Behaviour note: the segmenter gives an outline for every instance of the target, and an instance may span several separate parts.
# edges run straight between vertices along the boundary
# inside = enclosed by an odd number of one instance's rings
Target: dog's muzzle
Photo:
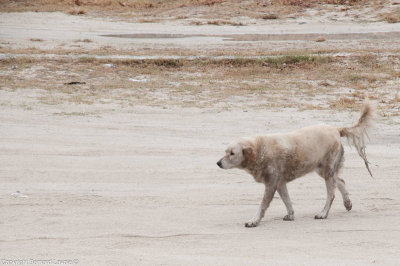
[[[217,162],[217,165],[221,168],[222,168],[222,164],[221,160]]]

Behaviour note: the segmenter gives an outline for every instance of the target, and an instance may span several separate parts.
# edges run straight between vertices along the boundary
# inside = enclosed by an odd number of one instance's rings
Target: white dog
[[[327,191],[327,198],[325,206],[321,213],[316,215],[315,219],[326,219],[334,198],[336,184],[343,197],[344,205],[348,211],[353,207],[343,180],[338,177],[338,172],[342,166],[344,151],[341,141],[341,137],[346,137],[351,145],[355,146],[360,156],[364,161],[367,169],[372,176],[365,153],[365,137],[373,119],[374,112],[370,103],[365,101],[360,118],[355,126],[347,128],[337,128],[326,125],[309,126],[288,134],[277,134],[243,139],[230,145],[226,150],[226,155],[217,162],[218,166],[223,169],[240,168],[253,175],[255,181],[265,184],[265,193],[259,209],[254,219],[244,224],[248,227],[256,227],[263,217],[266,210],[269,206],[276,190],[277,190],[287,209],[287,214],[283,219],[287,221],[294,220],[294,213],[287,189],[285,184],[310,172],[315,171],[325,180]]]

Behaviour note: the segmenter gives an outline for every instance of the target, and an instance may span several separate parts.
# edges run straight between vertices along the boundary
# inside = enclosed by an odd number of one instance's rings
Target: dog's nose
[[[217,164],[221,169],[222,167],[222,162],[220,161],[218,161]]]

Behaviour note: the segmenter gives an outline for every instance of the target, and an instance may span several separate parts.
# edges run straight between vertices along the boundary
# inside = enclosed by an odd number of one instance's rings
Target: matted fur
[[[308,173],[314,171],[325,179],[328,197],[323,211],[314,218],[321,219],[327,218],[334,196],[334,191],[337,184],[342,196],[346,209],[350,210],[352,206],[344,181],[337,176],[343,164],[344,156],[344,151],[341,141],[341,137],[346,137],[351,145],[355,146],[360,156],[364,161],[368,171],[372,175],[365,152],[365,139],[367,135],[367,131],[371,125],[374,115],[372,106],[369,102],[365,101],[358,123],[352,127],[344,128],[337,128],[326,125],[317,125],[303,128],[288,134],[278,134],[242,139],[230,145],[226,150],[226,155],[217,162],[218,166],[224,169],[238,168],[246,171],[254,177],[255,181],[265,184],[265,193],[260,207],[254,219],[246,223],[247,227],[257,226],[262,218],[272,199],[274,194],[277,189],[288,211],[283,220],[294,220],[294,213],[286,186],[287,183]]]

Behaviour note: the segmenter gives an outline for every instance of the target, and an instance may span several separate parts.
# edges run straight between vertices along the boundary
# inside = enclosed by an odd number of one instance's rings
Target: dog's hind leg
[[[344,180],[340,179],[341,178],[336,177],[336,181],[337,185],[338,188],[341,193],[343,200],[344,205],[347,211],[350,211],[352,208],[352,203],[349,197],[349,194],[346,188],[345,189],[345,184]]]
[[[346,210],[350,211],[352,207],[352,205],[351,200],[350,200],[348,191],[346,189],[344,180],[343,180],[338,177],[338,173],[343,164],[344,158],[344,150],[342,145],[340,145],[339,151],[336,157],[333,170],[334,172],[334,178],[335,176],[337,186],[342,196],[344,205],[346,209]]]
[[[333,201],[335,197],[335,185],[336,181],[334,177],[330,177],[326,179],[325,178],[327,193],[327,198],[326,203],[322,212],[316,215],[315,214],[315,219],[326,219],[327,217]]]
[[[348,193],[344,186],[344,182],[342,179],[338,178],[338,174],[343,164],[344,156],[344,150],[341,144],[342,143],[338,143],[337,148],[333,150],[327,154],[324,160],[319,167],[317,171],[319,175],[325,179],[326,186],[327,190],[327,198],[325,206],[321,213],[315,216],[315,219],[323,219],[327,218],[330,209],[333,201],[335,197],[335,190],[336,184],[342,195],[346,207],[349,211],[351,208],[351,202],[348,196]]]
[[[287,214],[283,219],[283,220],[288,221],[293,221],[294,219],[294,212],[290,198],[288,192],[287,188],[286,183],[282,183],[278,186],[277,190],[281,198],[285,205],[287,210]]]

